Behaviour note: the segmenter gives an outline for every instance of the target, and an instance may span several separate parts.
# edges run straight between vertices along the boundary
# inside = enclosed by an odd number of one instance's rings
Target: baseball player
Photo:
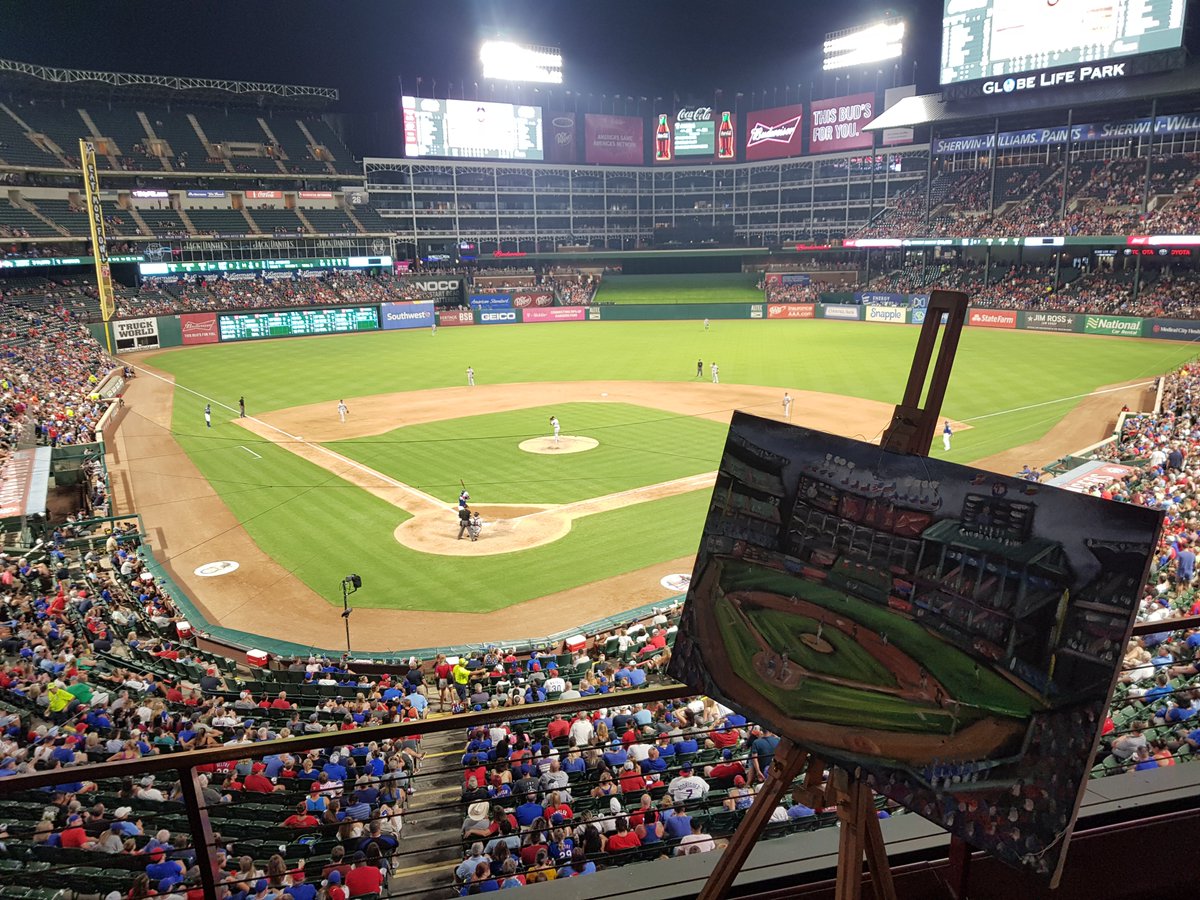
[[[475,382],[475,374],[472,366],[468,366],[466,371],[468,384],[470,386],[474,386]]]
[[[951,448],[951,438],[953,433],[949,421],[945,420],[942,432],[944,450],[948,452]]]
[[[785,392],[782,403],[784,412],[784,418],[789,421],[790,419],[792,400],[789,393]]]
[[[467,508],[470,497],[469,492],[464,488],[459,495],[458,502],[459,508],[462,509]]]
[[[339,416],[340,422],[343,423],[346,421],[346,417],[348,413],[348,408],[343,399],[338,401],[337,410]]]
[[[712,383],[716,384],[719,383],[719,366],[714,361],[711,365],[711,371]]]
[[[704,368],[702,359],[698,359],[697,364],[697,369],[695,377],[703,377],[703,368]]]
[[[471,541],[477,541],[482,528],[482,524],[479,513],[475,511],[472,516],[468,527],[468,531]]]
[[[204,411],[204,416],[207,428],[211,428],[211,405],[206,403]]]
[[[549,421],[553,432],[553,439],[556,447],[559,443],[560,425],[556,416],[551,416]]]
[[[709,330],[709,319],[705,317],[704,322],[704,330],[707,331]]]
[[[239,417],[245,417],[245,403],[244,396],[239,396]]]

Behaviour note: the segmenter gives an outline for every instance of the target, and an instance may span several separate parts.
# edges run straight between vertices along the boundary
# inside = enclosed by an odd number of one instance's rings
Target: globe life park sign
[[[1124,78],[1127,74],[1127,62],[1099,64],[1083,64],[1066,69],[1038,72],[1026,75],[987,80],[982,83],[982,93],[986,95],[1006,94],[1023,91]]]

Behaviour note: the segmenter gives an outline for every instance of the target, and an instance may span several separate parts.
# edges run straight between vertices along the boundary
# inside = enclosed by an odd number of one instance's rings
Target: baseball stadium
[[[63,24],[63,45],[39,33],[36,7],[15,13],[13,35],[0,38],[0,898],[446,898],[519,888],[533,897],[854,897],[866,846],[873,897],[1090,897],[1103,865],[1113,897],[1150,897],[1198,883],[1200,863],[1112,869],[1135,835],[1184,841],[1200,807],[1200,66],[1192,60],[1196,3],[1112,0],[1090,7],[1011,0],[840,9],[799,1],[762,4],[795,31],[787,49],[763,44],[762,27],[708,20],[687,25],[687,39],[731,48],[710,71],[684,52],[630,36],[657,68],[609,55],[632,21],[663,32],[690,16],[679,2],[607,12],[527,0],[453,5],[457,24],[409,0],[345,11],[344,45],[335,49],[331,3],[247,11],[246,35],[258,27],[315,55],[239,58],[217,18],[146,21],[138,40],[111,22]],[[920,335],[957,333],[956,355],[932,440],[913,465],[958,464],[959,509],[937,512],[950,493],[929,471],[890,485],[859,481],[898,420]],[[855,443],[796,478],[779,452],[749,446],[729,430],[753,416],[774,437],[818,433]],[[1106,577],[1084,581],[1036,505],[1062,490],[1095,500],[1074,523]],[[790,767],[801,745],[850,753],[863,771]],[[1145,560],[1111,521],[1164,514]],[[384,63],[381,22],[429,46]],[[846,800],[859,796],[885,851],[871,857]],[[961,319],[938,327],[943,292],[961,292]],[[1070,705],[1066,687],[1099,690],[1096,708]],[[877,760],[903,766],[914,782],[878,774]],[[766,75],[750,67],[758,52],[776,55]],[[494,23],[521,6],[521,29]]]

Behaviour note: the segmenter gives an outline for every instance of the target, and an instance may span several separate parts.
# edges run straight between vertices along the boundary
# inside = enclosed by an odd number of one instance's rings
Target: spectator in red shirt
[[[379,894],[382,886],[382,875],[379,869],[367,863],[365,855],[362,851],[357,851],[352,858],[353,867],[346,878],[346,888],[351,898],[369,894]]]
[[[628,820],[624,815],[616,818],[616,832],[607,839],[606,851],[613,852],[641,847],[641,841],[637,834],[630,830]]]
[[[547,724],[547,735],[552,742],[557,739],[567,737],[570,731],[570,722],[561,715],[557,715]]]
[[[286,828],[308,829],[317,827],[320,823],[318,819],[310,814],[306,811],[305,804],[302,802],[297,804],[295,813],[283,821],[282,826]]]
[[[60,834],[60,845],[65,848],[81,848],[90,843],[91,839],[83,828],[82,820],[79,815],[74,814],[68,817],[67,826]]]
[[[257,762],[252,765],[251,773],[245,777],[243,784],[244,790],[248,792],[271,793],[277,790],[276,786],[264,774],[266,767],[262,762]]]
[[[270,708],[288,710],[296,707],[287,700],[286,692],[280,692],[275,700],[270,703]]]
[[[741,761],[732,759],[732,750],[726,749],[723,753],[723,761],[705,768],[704,773],[706,778],[713,782],[718,782],[720,787],[727,787],[732,785],[734,779],[739,776],[745,777],[747,773]]]

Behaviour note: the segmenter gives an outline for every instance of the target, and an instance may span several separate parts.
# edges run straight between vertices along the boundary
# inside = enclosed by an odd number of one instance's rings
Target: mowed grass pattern
[[[758,275],[739,272],[677,275],[604,275],[597,293],[597,300],[602,303],[671,304],[690,303],[763,302],[763,292],[757,288]]]
[[[727,429],[720,423],[619,403],[598,402],[565,404],[469,417],[400,428],[378,436],[330,443],[330,449],[440,498],[453,502],[460,489],[459,478],[467,483],[474,503],[568,503],[716,470]],[[600,446],[584,452],[559,455],[530,453],[518,447],[525,439],[548,436],[550,415],[558,416],[565,435],[595,437]]]
[[[918,329],[897,326],[828,322],[714,322],[707,333],[699,322],[591,323],[457,328],[252,342],[192,348],[142,358],[176,376],[173,429],[182,446],[261,547],[333,602],[342,572],[357,571],[373,586],[359,594],[360,604],[431,609],[490,609],[692,553],[696,549],[708,491],[582,519],[569,537],[549,547],[479,561],[420,556],[400,547],[391,536],[402,512],[231,423],[239,394],[246,395],[249,415],[311,403],[328,403],[332,419],[338,399],[465,384],[466,365],[474,366],[479,384],[612,379],[693,382],[696,357],[720,363],[722,381],[845,394],[896,403],[901,395]],[[1078,402],[1068,398],[1106,384],[1159,375],[1193,356],[1191,345],[966,328],[945,407],[946,414],[959,420],[1004,411],[955,436],[951,460],[967,462],[1038,438]],[[692,428],[695,423],[667,415],[641,450],[630,451],[629,469],[646,484],[662,479],[636,470],[661,454],[699,455],[698,471],[710,471]],[[509,474],[488,472],[487,456],[456,440],[445,465],[470,462],[471,483],[505,482],[506,502],[537,502],[545,488],[532,482],[527,493],[517,491]],[[203,427],[204,396],[214,398],[213,430]],[[445,476],[437,476],[437,496],[448,496]],[[779,403],[773,401],[754,413],[777,414]],[[714,386],[714,411],[724,407],[720,388]],[[646,416],[641,409],[624,424],[632,428]],[[567,419],[566,432],[583,431]],[[264,457],[256,461],[242,445]]]

